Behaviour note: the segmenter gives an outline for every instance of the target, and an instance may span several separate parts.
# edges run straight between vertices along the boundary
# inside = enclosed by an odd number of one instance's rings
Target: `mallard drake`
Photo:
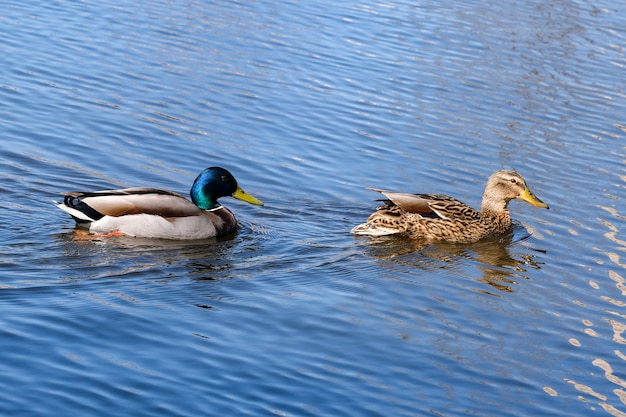
[[[366,222],[353,228],[352,234],[378,236],[396,234],[406,234],[411,237],[460,243],[472,243],[492,234],[503,233],[511,227],[511,219],[508,208],[509,202],[516,198],[523,200],[534,206],[548,209],[549,207],[532,193],[519,173],[509,170],[500,170],[491,175],[485,187],[480,211],[475,210],[456,199],[446,195],[434,194],[419,194],[401,193],[372,189],[386,196],[385,204],[377,209]]]
[[[123,235],[139,237],[173,239],[202,239],[222,236],[234,232],[237,228],[236,218],[229,209],[219,204],[217,200],[221,197],[230,196],[255,205],[264,205],[261,201],[243,191],[231,173],[221,167],[209,167],[198,175],[190,189],[191,201],[181,195],[174,192],[152,188],[133,188],[87,192],[66,192],[63,202],[56,202],[57,206],[71,215],[79,226],[93,233],[107,235]]]

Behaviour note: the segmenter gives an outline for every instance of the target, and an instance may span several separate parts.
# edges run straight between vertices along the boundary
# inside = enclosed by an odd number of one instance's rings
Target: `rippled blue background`
[[[168,2],[4,1],[0,10],[0,172],[3,200],[0,211],[0,386],[2,415],[263,416],[502,416],[623,415],[626,411],[625,343],[625,223],[625,6],[609,1],[503,2],[476,1],[416,2]],[[243,225],[237,236],[213,242],[171,242],[124,238],[76,242],[73,221],[51,204],[64,191],[152,185],[186,193],[198,172],[214,164],[230,169],[244,188],[267,204],[259,208],[224,199]],[[510,235],[468,246],[424,245],[395,238],[376,241],[353,237],[348,231],[367,217],[379,197],[365,187],[451,194],[478,208],[486,177],[499,168],[516,168],[552,210],[541,210],[517,201],[510,205],[517,223]]]

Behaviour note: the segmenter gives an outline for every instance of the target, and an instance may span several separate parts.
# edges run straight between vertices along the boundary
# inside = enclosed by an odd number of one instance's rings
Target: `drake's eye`
[[[220,176],[222,177],[220,178],[222,182],[228,182],[229,180],[227,176],[223,175],[224,176]]]

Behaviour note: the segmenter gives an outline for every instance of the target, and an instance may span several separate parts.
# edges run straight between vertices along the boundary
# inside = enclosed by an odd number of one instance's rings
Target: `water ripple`
[[[439,4],[394,3],[260,2],[53,3],[5,1],[2,15],[4,72],[0,87],[1,159],[0,251],[3,359],[1,414],[102,415],[113,409],[128,415],[470,415],[584,415],[602,410],[616,416],[624,413],[624,288],[624,137],[622,81],[624,26],[622,5],[601,1],[593,5],[578,1],[496,3],[477,0]],[[231,169],[243,187],[266,203],[266,207],[251,207],[224,199],[243,225],[235,236],[200,242],[173,242],[122,238],[76,242],[73,222],[51,204],[63,191],[154,185],[186,194],[198,171],[217,164]],[[377,205],[368,187],[447,193],[477,207],[487,176],[502,167],[518,169],[552,210],[539,212],[526,204],[510,203],[516,225],[509,234],[474,245],[424,245],[404,239],[357,239],[348,232]]]

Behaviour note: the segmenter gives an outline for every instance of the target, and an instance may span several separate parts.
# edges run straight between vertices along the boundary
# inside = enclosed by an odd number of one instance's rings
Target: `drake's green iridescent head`
[[[230,196],[255,205],[263,205],[262,202],[251,195],[246,193],[238,186],[237,182],[231,173],[225,169],[220,167],[211,167],[204,170],[195,180],[190,192],[191,199],[200,209],[207,210],[213,209],[219,207],[218,199],[225,196]]]

